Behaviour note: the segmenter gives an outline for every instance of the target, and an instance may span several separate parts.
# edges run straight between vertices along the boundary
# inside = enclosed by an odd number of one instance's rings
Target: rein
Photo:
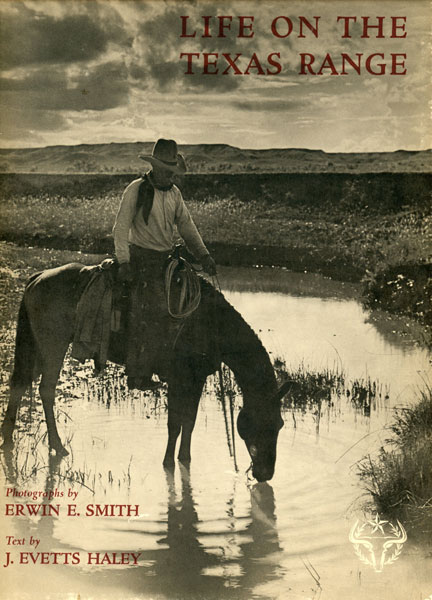
[[[170,258],[168,265],[165,272],[165,291],[168,310],[170,316],[176,319],[182,319],[191,315],[199,306],[201,299],[201,288],[200,281],[194,269],[187,261],[180,257],[177,249]],[[223,367],[222,362],[220,362],[218,369],[220,387],[221,391],[221,401],[224,417],[229,453],[233,459],[235,472],[237,473],[238,469],[236,453],[234,415],[234,401],[232,392],[228,392],[229,403],[230,423],[228,423],[224,377],[225,372],[229,378],[229,370]],[[180,295],[177,308],[173,308],[172,291],[173,278],[177,278],[176,283],[181,283]],[[212,279],[213,286],[221,293],[221,286],[216,274]]]
[[[221,401],[224,417],[229,453],[233,459],[235,472],[239,471],[237,463],[235,439],[234,414],[234,402],[232,393],[228,393],[229,400],[230,422],[230,428],[229,428],[227,415],[226,402],[226,397],[224,381],[224,371],[227,372],[228,377],[230,377],[229,371],[223,366],[221,361],[218,368],[219,379],[221,392]],[[216,274],[212,279],[213,286],[221,293],[221,285]]]

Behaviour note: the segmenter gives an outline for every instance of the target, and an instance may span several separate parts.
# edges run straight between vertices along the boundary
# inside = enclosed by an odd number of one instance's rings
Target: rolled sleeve
[[[176,216],[175,221],[178,230],[181,236],[184,240],[191,253],[198,259],[209,253],[193,220],[185,204],[180,192],[179,193],[176,209]]]

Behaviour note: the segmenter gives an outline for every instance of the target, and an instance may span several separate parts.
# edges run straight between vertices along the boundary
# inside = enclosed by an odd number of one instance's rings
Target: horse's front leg
[[[185,463],[190,462],[190,449],[191,437],[195,422],[200,398],[205,379],[205,377],[196,377],[188,368],[182,369],[182,376],[169,381],[168,406],[168,441],[163,463],[165,467],[170,468],[174,466],[174,460],[176,443],[180,433],[182,431],[181,443],[178,457],[180,461]]]
[[[181,416],[178,404],[178,398],[172,390],[171,392],[171,384],[168,395],[168,440],[165,454],[163,464],[165,468],[172,469],[175,463],[174,458],[176,444],[181,428]]]
[[[196,420],[198,408],[202,392],[203,386],[206,378],[204,377],[194,379],[188,388],[183,401],[181,441],[178,456],[178,460],[184,464],[189,464],[191,460],[191,439]]]

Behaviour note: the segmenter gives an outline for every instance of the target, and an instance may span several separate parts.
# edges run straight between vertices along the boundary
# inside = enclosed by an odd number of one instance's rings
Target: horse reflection
[[[238,521],[232,511],[234,496],[228,502],[232,527],[237,525],[237,529],[231,533],[225,530],[218,533],[205,533],[205,522],[200,522],[193,494],[189,468],[181,467],[181,500],[177,501],[175,481],[172,472],[166,472],[168,495],[167,520],[167,534],[158,542],[169,546],[166,550],[158,554],[154,572],[159,576],[160,586],[159,591],[171,598],[249,598],[253,596],[255,586],[261,585],[279,577],[277,563],[272,560],[263,560],[281,551],[276,525],[274,494],[270,484],[258,484],[251,489],[251,508],[248,516],[249,524],[242,530],[238,530]],[[206,545],[206,536],[220,536],[220,544]],[[229,537],[229,548],[224,549],[223,544],[226,544]],[[239,540],[247,538],[247,542],[239,543]]]
[[[276,554],[282,551],[279,541],[276,523],[276,509],[273,489],[267,482],[253,487],[251,491],[251,520],[245,531],[251,536],[249,540],[240,545],[241,553],[240,563],[243,573],[241,586],[243,590],[249,589],[251,596],[255,587],[280,578],[280,572]],[[259,560],[264,558],[268,560]]]
[[[155,572],[160,583],[160,590],[170,598],[179,597],[191,598],[195,597],[202,598],[209,597],[210,593],[214,597],[223,597],[223,582],[214,577],[209,579],[202,574],[205,569],[217,565],[220,560],[216,555],[210,553],[199,540],[199,520],[195,502],[193,496],[189,468],[182,465],[180,470],[181,476],[181,499],[177,501],[175,481],[172,471],[166,469],[166,479],[168,496],[167,511],[167,534],[157,543],[168,546],[158,553],[155,568]]]

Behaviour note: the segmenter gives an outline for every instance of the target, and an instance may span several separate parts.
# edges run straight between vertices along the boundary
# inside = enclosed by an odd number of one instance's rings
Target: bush
[[[378,458],[374,459],[369,455],[358,464],[359,474],[373,498],[379,512],[402,521],[413,531],[419,535],[432,533],[432,391],[429,389],[422,393],[420,402],[413,408],[407,408],[399,410],[391,427],[394,437],[388,441],[390,447],[381,449]]]
[[[432,264],[418,263],[400,264],[383,269],[374,274],[369,273],[369,277],[365,280],[365,303],[370,308],[380,308],[394,313],[403,314],[415,318],[428,327],[432,327]]]

